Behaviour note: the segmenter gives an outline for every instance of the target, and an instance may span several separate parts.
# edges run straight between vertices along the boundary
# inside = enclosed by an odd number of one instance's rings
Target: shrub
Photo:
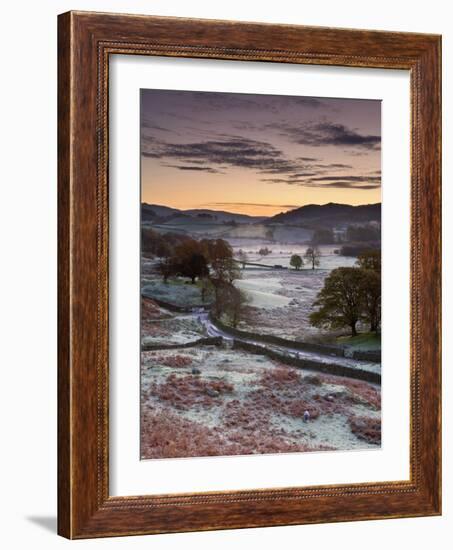
[[[359,397],[362,404],[366,404],[375,410],[380,410],[381,406],[381,394],[380,389],[364,381],[347,378],[342,378],[331,376],[326,376],[325,379],[326,383],[338,384],[347,388],[354,394]]]
[[[257,364],[247,370],[255,376],[246,377],[239,391],[226,379],[211,379],[176,370],[170,374],[162,369],[147,372],[146,382],[142,387],[142,427],[141,437],[143,458],[165,458],[176,457],[238,455],[270,453],[303,452],[334,449],[311,439],[310,432],[318,430],[317,422],[311,427],[309,423],[321,417],[333,415],[342,415],[342,420],[355,436],[370,444],[380,444],[380,419],[366,418],[366,413],[357,412],[365,405],[376,410],[380,409],[380,389],[366,382],[330,375],[313,373],[305,374],[297,368],[276,363]],[[179,356],[184,364],[193,351],[187,350],[182,354],[158,352],[150,352],[149,362],[173,361]],[[227,368],[244,373],[242,364],[227,364]],[[303,418],[306,409],[310,414],[310,422],[304,423]]]
[[[266,370],[263,374],[261,378],[261,384],[267,386],[284,386],[287,384],[297,384],[301,382],[301,378],[299,374],[296,369],[288,366],[278,366],[278,367]]]
[[[372,444],[380,445],[381,441],[381,418],[376,419],[367,417],[361,417],[353,415],[348,419],[351,430],[358,438],[366,441]]]
[[[322,381],[320,377],[317,375],[306,375],[303,379],[303,380],[305,383],[313,385],[318,386],[322,385]]]
[[[143,414],[141,426],[141,458],[168,458],[218,455],[223,443],[221,436],[213,430],[196,422],[182,418],[168,411],[155,412],[147,409]]]
[[[169,355],[167,356],[158,356],[155,358],[155,362],[165,366],[177,368],[184,367],[191,365],[193,361],[191,357],[180,355]]]
[[[300,373],[294,368],[285,366],[279,366],[275,368],[267,370],[262,376],[260,382],[262,387],[258,390],[255,390],[249,393],[248,400],[253,406],[254,411],[267,408],[269,412],[274,412],[298,418],[303,418],[304,412],[308,409],[312,420],[316,419],[320,413],[320,408],[309,395],[308,387],[303,383]]]
[[[225,393],[231,393],[235,390],[233,385],[221,380],[217,381],[211,381],[190,375],[178,376],[172,372],[167,378],[165,382],[160,384],[156,383],[151,384],[149,391],[149,396],[154,396],[178,410],[188,410],[197,406],[208,408],[221,403],[220,396]]]
[[[202,456],[215,456],[294,452],[302,452],[324,450],[328,450],[332,448],[324,445],[313,446],[301,441],[292,441],[287,438],[285,432],[275,435],[265,431],[258,434],[256,431],[245,432],[239,429],[225,433],[224,428],[209,428],[195,421],[189,420],[167,410],[157,413],[151,410],[145,410],[143,416],[141,434],[141,458],[168,458]]]

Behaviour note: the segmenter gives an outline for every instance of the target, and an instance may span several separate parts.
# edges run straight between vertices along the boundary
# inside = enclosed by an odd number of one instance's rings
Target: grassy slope
[[[381,335],[373,333],[361,333],[354,337],[348,336],[341,336],[337,338],[337,343],[344,345],[347,345],[355,349],[360,350],[376,350],[381,349]]]

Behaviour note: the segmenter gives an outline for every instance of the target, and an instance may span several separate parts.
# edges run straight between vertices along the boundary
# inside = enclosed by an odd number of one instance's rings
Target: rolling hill
[[[354,206],[345,204],[329,203],[324,205],[320,205],[310,204],[266,219],[265,224],[299,225],[312,228],[323,227],[332,227],[347,224],[353,224],[368,223],[372,221],[381,222],[381,203]]]
[[[230,222],[250,224],[262,222],[268,218],[261,216],[253,216],[217,210],[205,209],[197,209],[181,210],[160,205],[142,203],[141,207],[142,217],[142,221],[146,221],[158,223],[165,223],[169,222],[174,223],[178,221],[194,219],[198,223],[221,223]]]
[[[253,226],[261,226],[263,231],[266,232],[265,226],[270,227],[281,228],[285,226],[303,228],[311,231],[321,228],[338,228],[356,224],[358,225],[381,221],[381,203],[354,206],[346,204],[330,203],[322,205],[311,204],[269,217],[248,215],[207,209],[201,209],[181,210],[160,205],[141,203],[142,223],[161,226],[184,227],[195,229],[195,225],[201,230],[203,226],[212,228],[231,224],[232,228],[236,225],[242,227],[242,233],[247,225],[251,230]]]

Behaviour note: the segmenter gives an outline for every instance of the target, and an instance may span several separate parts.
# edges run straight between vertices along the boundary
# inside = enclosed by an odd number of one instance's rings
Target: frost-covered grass
[[[170,344],[185,344],[197,340],[206,336],[205,332],[201,324],[196,321],[192,316],[181,314],[174,314],[171,318],[152,323],[148,322],[142,329],[142,340],[143,344],[161,345]]]
[[[142,343],[155,345],[178,344],[184,344],[201,338],[206,336],[203,326],[199,323],[190,315],[179,313],[172,313],[160,307],[151,299],[145,297],[142,298],[141,321],[141,329]]]
[[[257,307],[257,303],[252,300],[246,323],[240,327],[259,333],[276,335],[284,338],[305,341],[334,340],[334,335],[329,331],[324,331],[314,327],[309,323],[309,318],[316,295],[322,289],[327,272],[319,270],[307,270],[302,272],[288,271],[261,271],[258,278],[256,271],[246,269],[242,271],[243,278],[240,283],[246,288],[250,279],[257,289],[260,284],[266,293],[278,297],[272,308]],[[267,284],[268,279],[273,282],[269,287]],[[277,301],[284,298],[285,302]]]
[[[304,371],[275,362],[264,356],[251,355],[241,351],[214,347],[202,347],[179,350],[142,352],[141,405],[142,418],[141,431],[141,458],[158,458],[312,451],[362,449],[376,448],[380,426],[380,388],[366,382]],[[310,421],[304,422],[304,412],[309,411]]]
[[[235,281],[235,285],[244,291],[248,298],[248,311],[244,322],[239,324],[238,328],[300,341],[336,343],[336,337],[344,335],[346,330],[334,332],[313,327],[309,321],[309,316],[313,309],[313,303],[331,269],[341,266],[351,266],[355,264],[356,259],[335,254],[336,246],[324,245],[319,247],[321,251],[320,267],[312,271],[306,263],[302,270],[286,269],[264,269],[249,267],[240,270],[241,278]],[[142,262],[142,294],[177,306],[190,307],[203,304],[200,285],[193,284],[181,278],[170,278],[166,285],[155,271],[158,260],[145,258]],[[259,256],[258,251],[265,243],[261,241],[235,239],[231,241],[235,252],[241,249],[246,252],[249,261],[269,266],[279,265],[288,266],[292,254],[296,253],[302,256],[307,248],[306,244],[299,245],[267,242],[266,246],[273,251],[267,256]],[[184,338],[176,341],[188,341]]]
[[[310,244],[290,244],[267,242],[260,243],[250,242],[243,242],[235,240],[233,248],[236,253],[240,249],[247,253],[248,261],[266,266],[281,265],[285,267],[290,267],[290,259],[293,254],[300,255],[304,261],[304,265],[302,271],[310,271],[311,265],[305,260],[304,255]],[[334,253],[342,245],[321,245],[317,247],[321,252],[319,269],[329,271],[338,267],[347,267],[354,266],[356,261],[356,257],[347,257]],[[265,246],[272,251],[269,255],[263,256],[258,253],[259,249]]]
[[[380,444],[381,423],[381,400],[380,387],[361,381],[305,371],[277,363],[266,356],[255,355],[235,349],[201,346],[188,348],[141,352],[141,458],[159,458],[337,450],[372,449]],[[239,328],[301,341],[334,341],[338,335],[312,327],[309,322],[312,305],[332,268],[354,265],[355,258],[345,258],[334,254],[334,247],[321,247],[321,269],[311,270],[306,266],[300,271],[282,269],[262,270],[253,267],[241,270],[242,278],[234,283],[249,296],[248,312]],[[189,307],[202,304],[201,288],[176,277],[165,284],[156,271],[157,258],[144,258],[142,262],[142,342],[158,346],[185,344],[207,336],[205,327],[194,315],[171,312],[157,305],[152,298],[179,306]],[[220,228],[230,235],[235,251],[242,247],[250,261],[269,266],[288,266],[292,254],[304,255],[307,245],[279,244],[255,239],[264,235],[262,227],[254,226],[246,235],[233,228]],[[273,252],[263,258],[257,252],[265,244]],[[297,233],[291,229],[285,237],[289,242]],[[359,337],[354,343],[357,347],[368,343]],[[209,228],[201,223],[199,236]],[[304,242],[300,233],[298,242]]]
[[[335,334],[312,327],[309,322],[309,315],[312,310],[312,304],[323,285],[328,272],[321,270],[307,270],[300,272],[281,270],[270,271],[251,269],[241,270],[242,278],[235,281],[236,286],[245,292],[249,299],[246,323],[241,323],[238,327],[266,334],[271,334],[290,339],[305,341],[335,341]],[[142,289],[142,295],[150,300],[154,298],[167,303],[185,307],[197,306],[202,304],[201,288],[198,284],[186,284],[181,278],[170,279],[166,285],[157,274],[151,272],[146,274]],[[168,314],[161,308],[149,317],[146,311],[142,312],[142,323],[145,324],[150,336],[161,338],[166,334],[171,335],[171,340],[183,343],[192,340],[197,332],[196,323],[182,322],[179,328],[172,323],[160,323],[160,328],[149,321],[157,320],[160,313],[168,318]],[[175,333],[180,331],[182,333],[180,338]],[[171,324],[172,330],[167,329]]]
[[[291,300],[288,298],[277,293],[282,289],[282,286],[279,278],[248,278],[246,279],[240,279],[235,281],[235,286],[245,292],[249,299],[249,305],[255,308],[259,308],[267,310],[287,306]]]
[[[177,278],[169,279],[167,283],[164,283],[163,280],[156,275],[154,280],[148,278],[142,286],[142,294],[147,297],[157,299],[178,306],[189,307],[202,304],[203,303],[200,286],[197,284],[192,284],[188,281]]]
[[[381,335],[374,333],[364,333],[353,336],[342,336],[337,338],[337,342],[341,344],[346,345],[355,349],[360,350],[376,350],[381,349]]]

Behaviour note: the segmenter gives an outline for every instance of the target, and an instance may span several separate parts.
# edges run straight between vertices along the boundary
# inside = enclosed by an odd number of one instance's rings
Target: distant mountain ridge
[[[381,222],[381,203],[370,204],[355,206],[337,203],[329,203],[322,205],[310,204],[272,216],[254,216],[223,211],[206,209],[196,209],[182,210],[161,205],[142,203],[141,208],[142,221],[156,223],[184,222],[184,220],[195,220],[201,223],[219,223],[232,222],[246,224],[285,225],[296,225],[309,228],[328,227],[351,224],[368,223],[374,221]]]
[[[373,221],[377,222],[381,222],[381,203],[370,204],[355,206],[346,204],[332,203],[328,203],[323,205],[310,204],[287,212],[278,214],[272,217],[266,219],[265,224],[289,224],[304,225],[312,227],[331,227],[343,224],[368,223]]]
[[[257,223],[265,221],[268,218],[264,216],[254,216],[243,214],[233,213],[219,210],[203,209],[196,209],[182,210],[161,205],[141,203],[142,221],[158,222],[159,218],[163,221],[170,221],[174,219],[192,218],[202,222],[216,221],[221,223],[231,221],[238,223]]]

